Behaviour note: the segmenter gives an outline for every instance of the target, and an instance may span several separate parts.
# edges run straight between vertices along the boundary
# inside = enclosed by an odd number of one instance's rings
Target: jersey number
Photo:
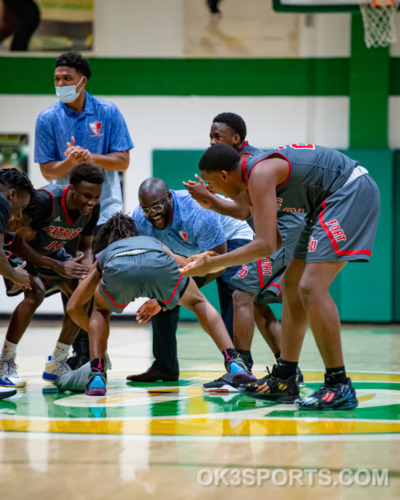
[[[52,250],[57,251],[60,249],[64,246],[66,242],[61,242],[57,244],[57,241],[54,241],[51,243],[46,247],[45,246],[45,250],[49,250],[54,249]]]

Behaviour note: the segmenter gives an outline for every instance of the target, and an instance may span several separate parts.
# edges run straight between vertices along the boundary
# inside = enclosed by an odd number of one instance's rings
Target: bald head
[[[159,178],[148,178],[140,185],[138,194],[139,196],[139,203],[146,218],[158,229],[165,229],[173,211],[173,197],[165,181]]]
[[[142,182],[139,188],[139,199],[141,196],[150,197],[161,197],[166,195],[170,191],[165,181],[159,178],[155,178],[151,177]]]

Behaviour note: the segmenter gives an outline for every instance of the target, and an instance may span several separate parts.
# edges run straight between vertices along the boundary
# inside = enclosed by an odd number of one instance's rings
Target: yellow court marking
[[[359,397],[357,396],[358,401],[361,402],[373,399],[377,396],[374,394],[370,394],[368,395],[361,396]]]
[[[1,419],[0,424],[0,430],[7,431],[76,433],[101,434],[165,435],[230,436],[234,435],[243,436],[334,434],[359,434],[400,433],[400,422],[359,421],[308,420],[286,419],[252,420],[244,419],[237,423],[229,418],[224,419],[194,418],[173,419],[167,418],[149,420],[145,419],[131,420],[99,420],[91,419],[86,421],[78,420],[23,420]]]

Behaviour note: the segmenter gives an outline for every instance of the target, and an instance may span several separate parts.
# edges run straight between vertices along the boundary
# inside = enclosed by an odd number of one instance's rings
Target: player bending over
[[[232,342],[220,316],[200,291],[193,280],[180,274],[176,262],[162,244],[153,238],[139,235],[134,222],[130,217],[117,213],[100,229],[93,242],[93,252],[96,257],[96,261],[86,279],[80,283],[68,302],[67,311],[71,318],[82,328],[89,332],[91,371],[85,392],[89,395],[104,395],[106,391],[106,378],[105,355],[109,333],[109,323],[111,312],[121,313],[130,302],[140,297],[149,297],[155,300],[139,309],[138,316],[140,322],[144,322],[164,308],[172,309],[179,304],[194,312],[204,330],[209,334],[223,354],[227,371],[234,377],[236,382],[248,383],[256,379],[248,371],[233,346]],[[94,307],[90,319],[85,311],[84,306],[94,294]]]

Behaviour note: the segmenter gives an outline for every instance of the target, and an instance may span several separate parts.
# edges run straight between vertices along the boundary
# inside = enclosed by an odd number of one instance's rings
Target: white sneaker
[[[18,388],[26,386],[26,382],[23,378],[18,375],[17,370],[18,367],[15,362],[15,358],[10,358],[12,359],[6,361],[0,358],[0,386],[11,387],[18,387]]]
[[[53,382],[59,378],[62,375],[71,371],[71,367],[66,363],[67,359],[62,361],[58,361],[54,358],[52,356],[48,356],[48,360],[45,367],[45,370],[42,375],[42,378],[47,381]]]
[[[17,394],[17,390],[13,388],[8,388],[0,387],[0,400],[3,399],[10,397],[11,397]]]

